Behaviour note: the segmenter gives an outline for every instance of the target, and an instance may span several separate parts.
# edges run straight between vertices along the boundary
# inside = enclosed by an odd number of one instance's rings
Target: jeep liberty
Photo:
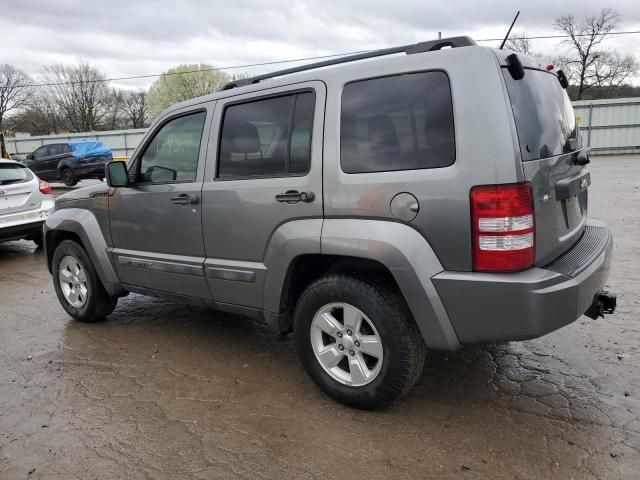
[[[595,318],[615,310],[615,295],[603,292],[612,257],[613,240],[605,224],[588,218],[589,152],[581,144],[564,74],[547,69],[525,54],[478,46],[469,37],[454,37],[331,60],[233,82],[219,92],[174,105],[157,118],[128,163],[112,162],[106,167],[107,183],[76,190],[57,198],[56,209],[44,226],[47,265],[61,304],[74,319],[90,323],[107,317],[128,292],[199,304],[253,318],[283,333],[293,332],[302,365],[323,391],[342,403],[361,408],[383,408],[409,390],[421,373],[427,348],[453,351],[465,344],[531,339],[565,326],[585,314]]]

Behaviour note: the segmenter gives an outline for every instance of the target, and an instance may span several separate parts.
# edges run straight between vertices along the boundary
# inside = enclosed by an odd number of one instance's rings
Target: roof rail
[[[244,79],[236,80],[225,85],[222,90],[226,90],[258,83],[263,80],[334,65],[372,58],[389,55],[403,53],[408,55],[438,50],[447,47],[453,48],[476,45],[476,42],[471,38],[467,36],[452,37],[428,41],[410,45],[377,50],[309,64],[277,71]]]

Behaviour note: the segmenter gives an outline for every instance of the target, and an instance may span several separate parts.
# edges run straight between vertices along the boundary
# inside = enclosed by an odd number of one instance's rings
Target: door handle
[[[294,203],[303,202],[307,203],[312,202],[315,198],[314,192],[301,192],[294,190],[290,190],[283,193],[277,194],[275,198],[279,202]]]
[[[171,197],[171,201],[173,204],[182,205],[187,206],[185,205],[190,205],[197,204],[199,200],[198,196],[196,195],[181,194],[174,197]]]

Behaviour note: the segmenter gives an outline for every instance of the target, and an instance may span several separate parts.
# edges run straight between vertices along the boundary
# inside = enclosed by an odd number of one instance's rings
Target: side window
[[[203,129],[206,116],[206,112],[198,112],[173,119],[161,127],[147,147],[140,161],[140,170],[138,181],[144,183],[173,182],[195,182]]]
[[[455,163],[455,144],[452,100],[448,76],[442,72],[422,72],[353,82],[344,87],[342,99],[341,124],[341,168],[346,173],[360,173],[445,167]]]
[[[35,160],[39,160],[47,155],[47,149],[50,147],[46,146],[44,146],[37,149],[33,152],[33,156]]]
[[[309,171],[311,159],[311,144],[315,98],[315,94],[310,91],[296,94],[259,100],[230,106],[225,109],[222,122],[218,163],[218,178],[238,178],[298,175],[304,175]]]
[[[61,149],[60,153],[71,153],[72,151],[71,146],[68,144],[61,144]]]
[[[49,145],[47,155],[49,156],[58,155],[62,153],[63,153],[62,146],[61,144],[51,144],[53,145]]]

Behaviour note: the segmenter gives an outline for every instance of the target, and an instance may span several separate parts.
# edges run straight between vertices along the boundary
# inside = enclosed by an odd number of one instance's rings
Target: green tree
[[[167,71],[151,85],[147,98],[149,107],[150,117],[155,118],[165,109],[175,103],[216,92],[230,80],[230,76],[208,64],[190,64],[186,65],[180,65]]]

